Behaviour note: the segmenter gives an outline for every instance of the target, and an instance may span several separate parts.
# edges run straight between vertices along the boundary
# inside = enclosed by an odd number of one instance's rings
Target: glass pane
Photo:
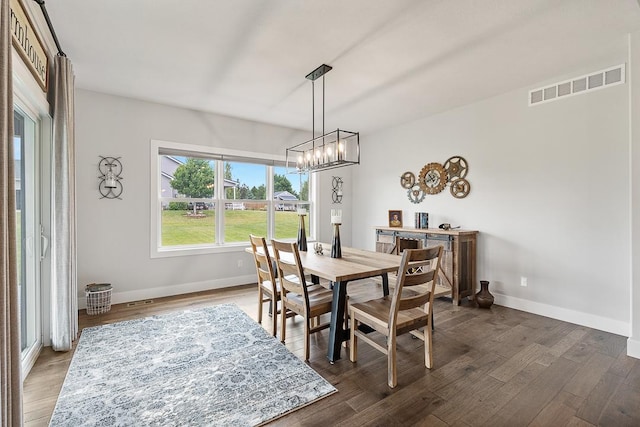
[[[224,239],[225,243],[240,242],[245,242],[249,240],[249,235],[252,234],[260,236],[267,236],[267,218],[266,201],[261,204],[257,203],[251,203],[251,209],[235,209],[226,207],[224,212],[225,228],[225,235]]]
[[[161,197],[167,197],[206,198],[213,198],[214,194],[214,181],[215,161],[210,159],[165,155],[161,155],[160,160],[161,182]]]
[[[224,222],[224,243],[243,242],[249,241],[249,234],[267,237],[267,223],[266,183],[267,165],[236,162],[223,162],[224,174],[225,211]]]
[[[206,244],[212,244],[216,242],[215,229],[215,203],[211,202],[207,203],[199,201],[171,201],[163,204],[163,208],[161,212],[161,246],[176,246]],[[194,205],[196,209],[194,213]]]
[[[265,165],[235,162],[224,162],[224,186],[225,198],[231,200],[266,200],[266,178],[267,168]]]
[[[294,210],[279,210],[277,204],[275,207],[275,239],[293,239],[297,238],[300,224],[300,217],[297,213],[294,205]],[[309,239],[310,233],[309,215],[305,215],[304,220],[305,234]],[[300,207],[304,207],[302,204]]]
[[[215,229],[215,203],[213,199],[215,192],[215,161],[210,159],[202,158],[166,155],[160,155],[161,205],[161,246],[189,246],[203,244],[212,244],[216,243]]]
[[[297,209],[301,208],[306,210],[307,214],[304,218],[305,233],[309,238],[310,232],[310,211],[308,203],[301,203],[299,202],[309,200],[309,173],[297,174],[288,174],[286,167],[274,167],[274,180],[275,238],[282,239],[297,238],[298,233],[298,229],[300,225]]]
[[[274,196],[277,200],[279,194],[284,191],[285,191],[295,196],[295,200],[300,200],[309,201],[309,173],[293,174],[287,173],[287,167],[274,167]]]
[[[35,182],[36,175],[35,160],[35,122],[17,109],[14,113],[14,159],[16,199],[17,255],[18,265],[18,276],[21,322],[21,348],[24,356],[37,341],[38,298],[36,277],[38,265],[35,254],[35,238],[38,232],[35,207],[36,207],[35,197],[36,193]]]

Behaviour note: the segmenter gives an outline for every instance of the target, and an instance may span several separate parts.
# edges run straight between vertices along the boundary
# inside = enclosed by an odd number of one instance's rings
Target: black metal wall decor
[[[332,180],[332,200],[334,204],[339,204],[342,202],[343,192],[343,181],[341,177],[338,177],[334,176]]]
[[[114,198],[121,199],[121,195],[123,191],[123,187],[121,183],[122,165],[120,161],[120,157],[110,157],[100,156],[101,159],[98,165],[98,168],[100,173],[99,180],[100,180],[98,189],[102,197],[100,198],[116,199]]]
[[[429,163],[422,168],[417,178],[413,172],[408,171],[403,173],[400,178],[401,187],[407,191],[408,198],[412,203],[417,204],[423,201],[426,195],[433,195],[441,192],[449,184],[451,196],[459,199],[464,198],[470,193],[470,183],[466,178],[469,168],[467,161],[462,156],[453,156],[446,160],[443,165],[435,162]]]

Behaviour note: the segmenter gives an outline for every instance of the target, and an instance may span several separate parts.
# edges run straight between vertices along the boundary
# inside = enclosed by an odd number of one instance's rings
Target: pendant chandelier
[[[337,129],[325,134],[325,104],[324,75],[333,67],[323,64],[307,75],[306,79],[311,80],[312,86],[312,139],[296,145],[286,150],[286,161],[288,170],[294,169],[298,173],[326,170],[360,163],[359,133]],[[315,132],[315,81],[322,76],[322,135],[316,137]]]

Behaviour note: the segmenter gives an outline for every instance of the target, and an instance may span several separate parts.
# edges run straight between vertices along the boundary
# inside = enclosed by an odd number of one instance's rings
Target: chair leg
[[[423,334],[425,350],[425,366],[430,369],[431,369],[433,365],[432,340],[432,325],[427,324],[424,329]],[[432,323],[432,320],[428,320],[428,323]]]
[[[345,331],[349,330],[349,297],[350,296],[346,295],[344,308],[343,329]],[[351,340],[346,340],[342,342],[342,347],[347,348],[349,347],[349,341]]]
[[[388,368],[388,384],[390,388],[395,388],[397,384],[396,353],[396,338],[395,331],[392,331],[387,339]]]
[[[278,311],[277,306],[277,300],[275,296],[272,296],[271,302],[272,308],[272,335],[275,337],[277,333],[277,315]]]
[[[305,329],[304,334],[305,332],[304,343],[305,361],[308,362],[310,354],[310,320],[307,316],[307,318],[305,318]]]
[[[352,312],[351,317],[350,336],[349,353],[351,362],[356,362],[357,358],[357,338],[355,334],[355,330],[357,326],[358,322]]]
[[[259,284],[258,287],[258,316],[257,314],[258,319],[258,323],[260,324],[262,323],[263,303],[264,305],[263,298],[263,293],[262,289]]]
[[[281,317],[280,315],[281,322],[280,335],[281,335],[280,339],[283,344],[285,342],[286,334],[286,306],[284,300],[281,300]]]

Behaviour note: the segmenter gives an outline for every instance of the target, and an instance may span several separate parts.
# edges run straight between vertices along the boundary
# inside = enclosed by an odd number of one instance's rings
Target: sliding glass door
[[[38,123],[22,109],[15,107],[14,112],[14,161],[16,196],[17,246],[18,274],[21,321],[21,343],[23,366],[28,370],[34,361],[41,346],[40,290],[40,221],[38,198],[39,194],[38,151]]]

